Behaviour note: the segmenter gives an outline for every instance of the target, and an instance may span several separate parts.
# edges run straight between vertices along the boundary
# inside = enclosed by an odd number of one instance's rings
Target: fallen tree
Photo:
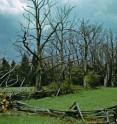
[[[47,97],[56,96],[64,95],[69,93],[73,93],[72,92],[68,92],[64,93],[60,90],[59,89],[57,90],[48,90],[50,91],[46,90],[42,90],[34,92],[18,92],[20,93],[14,92],[5,92],[7,91],[3,92],[0,92],[0,94],[4,96],[4,94],[10,97],[11,100],[25,100],[29,99],[27,100],[32,99],[38,99]]]

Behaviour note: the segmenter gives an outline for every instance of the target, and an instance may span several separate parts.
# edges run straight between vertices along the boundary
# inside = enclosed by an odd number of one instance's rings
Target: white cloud
[[[6,13],[15,14],[22,13],[24,11],[23,8],[24,7],[26,6],[26,3],[23,2],[23,0],[0,0],[0,13]]]

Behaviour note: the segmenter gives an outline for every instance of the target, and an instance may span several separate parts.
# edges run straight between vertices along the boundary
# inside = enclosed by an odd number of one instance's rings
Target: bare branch
[[[61,22],[58,22],[54,29],[48,36],[44,43],[42,45],[42,49],[43,49],[45,45],[51,37],[56,31],[57,28],[60,23]]]
[[[16,64],[13,68],[6,73],[1,77],[0,78],[1,79],[2,79],[6,76],[12,72],[13,72],[16,67]]]

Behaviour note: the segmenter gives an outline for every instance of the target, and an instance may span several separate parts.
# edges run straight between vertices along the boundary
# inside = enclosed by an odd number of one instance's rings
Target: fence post
[[[105,110],[106,122],[106,124],[109,124],[110,122],[109,118],[109,114],[108,110]]]
[[[82,113],[80,108],[78,104],[79,103],[76,103],[77,111],[78,111],[80,115],[82,120],[83,120],[84,123],[85,121],[85,120]]]

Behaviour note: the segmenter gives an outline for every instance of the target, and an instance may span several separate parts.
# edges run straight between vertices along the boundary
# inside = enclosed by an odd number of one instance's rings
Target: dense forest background
[[[73,7],[67,6],[68,7],[58,8],[53,14],[51,3],[43,0],[39,3],[39,1],[35,0],[31,0],[31,6],[24,10],[27,12],[23,15],[27,22],[27,25],[21,24],[21,32],[18,37],[14,45],[19,53],[21,54],[21,62],[17,63],[14,59],[11,63],[6,58],[1,59],[0,66],[0,87],[23,86],[36,86],[37,90],[44,86],[51,85],[57,87],[62,87],[69,88],[72,84],[79,85],[86,87],[90,87],[95,88],[98,86],[106,86],[104,87],[110,86],[114,87],[117,86],[117,36],[113,33],[111,29],[106,29],[101,25],[92,23],[88,20],[83,19],[79,20],[73,19],[72,14]],[[42,14],[44,16],[38,16]]]
[[[64,48],[61,49],[61,47],[58,40],[56,44],[50,43],[46,48],[48,54],[47,58],[45,53],[45,58],[41,61],[43,62],[42,75],[42,85],[48,85],[53,82],[57,83],[66,81],[66,82],[85,86],[84,82],[85,83],[87,83],[87,86],[93,86],[91,87],[102,86],[117,86],[117,49],[116,38],[112,32],[110,31],[102,32],[102,30],[99,26],[95,25],[88,24],[88,25],[83,21],[82,28],[81,26],[80,34],[70,34],[73,35],[73,36],[64,40]],[[13,60],[14,61],[10,62],[4,58],[2,60],[1,58],[0,69],[0,78],[1,86],[34,86],[35,84],[36,76],[37,60],[35,56],[30,56],[26,53],[25,52],[22,56],[21,63],[17,63]],[[61,50],[63,51],[62,56],[61,54]]]

